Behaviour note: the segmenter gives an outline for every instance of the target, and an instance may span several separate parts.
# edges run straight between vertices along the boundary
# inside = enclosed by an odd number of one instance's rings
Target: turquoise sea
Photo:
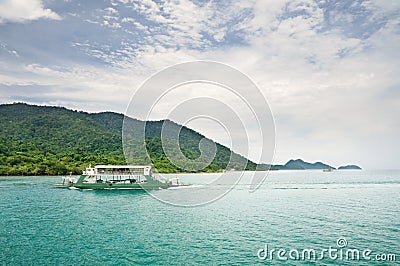
[[[203,265],[275,265],[283,264],[296,265],[400,265],[400,170],[388,171],[337,171],[326,173],[319,171],[285,171],[271,172],[262,186],[255,193],[249,193],[246,177],[224,197],[212,203],[197,207],[176,207],[161,202],[142,191],[82,191],[54,187],[61,177],[0,177],[0,264],[7,265]],[[199,184],[215,178],[216,174],[181,174],[181,179],[187,182]],[[314,259],[300,256],[305,249],[314,249],[318,257]],[[344,256],[349,249],[361,251],[360,258]],[[338,250],[329,257],[326,251],[321,257],[321,250],[330,248]],[[278,252],[272,252],[273,257],[265,256],[266,250],[269,255],[272,249],[280,250],[281,259],[277,257]],[[167,193],[179,193],[179,190],[171,190]],[[362,257],[366,249],[368,257]],[[296,250],[300,255],[296,259]]]

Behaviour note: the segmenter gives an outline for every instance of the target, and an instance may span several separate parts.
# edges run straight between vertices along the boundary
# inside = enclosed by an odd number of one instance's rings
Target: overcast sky
[[[228,64],[249,76],[258,86],[271,107],[276,125],[276,144],[275,163],[283,163],[292,158],[301,158],[310,162],[321,161],[337,166],[350,163],[358,164],[367,169],[386,168],[400,168],[400,1],[387,0],[355,1],[342,0],[256,1],[215,1],[89,0],[1,0],[0,8],[0,103],[20,101],[36,104],[55,105],[92,112],[113,111],[124,113],[133,94],[148,77],[170,65],[193,60],[212,60]],[[193,128],[228,146],[227,136],[221,128],[193,123]],[[193,91],[189,87],[179,95],[188,99]],[[159,113],[162,119],[163,106],[158,107]],[[216,97],[225,98],[222,92]],[[168,113],[168,101],[164,108]]]

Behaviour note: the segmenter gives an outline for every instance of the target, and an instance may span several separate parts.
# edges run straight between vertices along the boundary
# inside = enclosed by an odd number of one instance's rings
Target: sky
[[[400,1],[386,0],[304,0],[278,1],[262,0],[230,1],[74,0],[0,0],[0,103],[25,102],[33,104],[64,106],[71,109],[92,112],[111,111],[124,113],[132,96],[149,77],[171,65],[196,60],[209,60],[224,63],[247,75],[257,86],[268,103],[275,122],[276,149],[273,163],[282,164],[291,159],[301,158],[311,162],[322,161],[332,165],[357,164],[366,169],[400,169],[400,46]],[[223,89],[210,86],[182,88],[178,95],[158,106],[158,113],[151,119],[163,119],[170,110],[172,100],[211,95],[216,99],[223,99],[232,107],[234,100],[230,101]],[[229,147],[229,137],[220,126],[206,121],[199,121],[188,126]],[[257,154],[252,153],[262,140],[249,140],[249,159],[257,160]],[[249,126],[248,132],[257,131]]]

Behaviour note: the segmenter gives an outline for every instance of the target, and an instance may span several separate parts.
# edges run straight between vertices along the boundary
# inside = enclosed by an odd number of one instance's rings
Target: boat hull
[[[170,182],[162,182],[156,179],[154,179],[150,176],[142,176],[146,179],[138,182],[134,179],[125,179],[121,178],[121,180],[113,180],[103,181],[91,179],[88,179],[89,175],[81,175],[77,181],[70,181],[73,179],[69,178],[67,182],[63,182],[62,186],[71,188],[84,189],[98,190],[105,189],[109,189],[144,190],[161,189],[165,189],[174,185]],[[129,176],[125,177],[128,178]]]
[[[73,184],[72,187],[75,187],[81,189],[133,189],[142,190],[159,189],[163,189],[168,188],[171,186],[168,184],[164,184],[160,182],[158,183],[139,183],[132,184],[126,183],[128,184],[122,183],[89,183]]]

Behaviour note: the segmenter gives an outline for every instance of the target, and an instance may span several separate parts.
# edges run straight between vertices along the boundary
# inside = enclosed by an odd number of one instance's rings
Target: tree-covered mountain
[[[362,168],[356,165],[344,165],[346,166],[342,166],[338,167],[338,170],[362,170]]]
[[[295,159],[297,160],[290,160],[284,165],[277,165],[273,166],[277,169],[288,170],[315,170],[332,169],[336,169],[336,168],[321,162],[312,163],[306,162],[300,159]]]
[[[124,115],[110,112],[95,113],[93,114],[79,111],[75,111],[60,107],[38,106],[21,103],[0,105],[0,175],[28,175],[80,174],[84,168],[91,164],[126,164],[122,143],[122,126],[124,119]],[[144,145],[150,157],[151,162],[159,172],[171,173],[185,171],[172,163],[163,151],[161,137],[164,144],[177,140],[169,140],[168,136],[161,136],[161,129],[163,124],[167,124],[172,128],[181,126],[169,120],[146,122],[145,130],[146,134],[145,143],[135,143],[139,145]],[[216,142],[216,153],[213,161],[201,171],[217,171],[239,167],[245,165],[247,170],[255,170],[256,164],[237,154]],[[180,150],[185,157],[194,160],[200,156],[199,143],[204,137],[209,144],[214,142],[195,131],[183,126],[179,135]],[[131,163],[138,163],[149,162],[144,158],[135,158]],[[134,123],[145,123],[134,119],[128,119]],[[173,150],[172,157],[179,153]]]

